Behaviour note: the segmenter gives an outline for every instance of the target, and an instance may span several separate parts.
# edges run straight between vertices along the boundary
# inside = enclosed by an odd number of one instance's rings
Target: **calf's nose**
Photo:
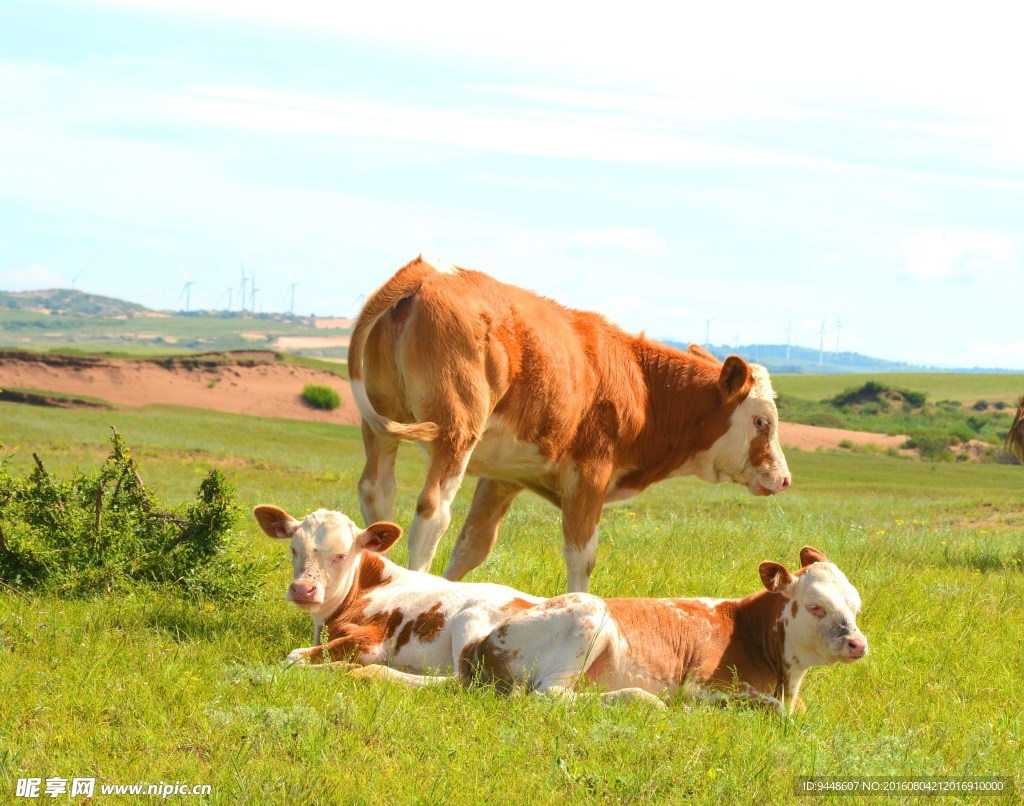
[[[859,658],[864,656],[867,652],[867,640],[862,636],[855,636],[847,639],[846,644],[846,648],[849,656],[853,658]]]
[[[309,598],[313,595],[316,587],[314,583],[307,581],[297,581],[292,582],[289,588],[289,592],[293,597],[302,599]]]
[[[782,478],[780,486],[780,491],[785,491],[791,486],[792,480],[791,476],[788,474]]]

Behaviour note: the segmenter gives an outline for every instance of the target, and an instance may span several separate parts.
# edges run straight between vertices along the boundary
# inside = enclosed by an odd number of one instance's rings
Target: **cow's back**
[[[436,390],[448,384],[459,400],[478,399],[487,407],[488,427],[509,432],[516,440],[536,446],[542,456],[554,461],[599,439],[599,434],[627,436],[639,428],[645,401],[644,383],[631,346],[632,338],[598,314],[573,310],[525,289],[502,283],[479,271],[432,272],[423,276],[415,293],[400,300],[369,334],[364,355],[367,387],[375,407],[388,416],[407,421],[413,417],[410,389]]]

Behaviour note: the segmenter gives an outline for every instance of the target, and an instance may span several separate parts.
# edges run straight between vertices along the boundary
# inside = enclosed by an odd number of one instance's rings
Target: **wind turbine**
[[[251,309],[254,314],[256,311],[256,295],[259,290],[256,285],[255,277],[255,273],[253,272],[250,278]]]
[[[226,290],[225,294],[222,297],[226,296],[228,301],[226,311],[230,312],[232,308],[233,289],[230,285]]]
[[[836,333],[836,338],[835,353],[838,354],[840,346],[840,338],[842,326],[841,323],[841,314],[837,314]]]
[[[81,270],[71,279],[71,286],[72,290],[75,290],[77,281],[83,272],[85,270]]]
[[[826,333],[825,324],[826,326],[826,319],[823,319],[821,327],[819,332],[820,340],[819,366],[823,366],[824,346],[824,340]]]
[[[791,345],[792,323],[792,319],[790,319],[789,324],[786,331],[787,339],[787,344],[786,359],[789,360],[790,358]]]
[[[710,350],[710,324],[714,321],[713,318],[708,318],[706,321],[706,329],[705,348]]]
[[[190,292],[191,286],[195,284],[195,281],[191,281],[189,276],[184,267],[181,267],[181,271],[184,277],[185,282],[179,296],[179,301],[183,295],[185,298],[185,313],[189,312],[190,306]]]
[[[290,303],[290,314],[294,317],[295,299],[295,287],[301,283],[295,282],[293,277],[289,272],[288,276],[290,283],[289,288],[291,300]]]
[[[245,311],[245,291],[248,280],[244,267],[244,262],[240,261],[241,269],[241,282],[239,288],[240,311]]]

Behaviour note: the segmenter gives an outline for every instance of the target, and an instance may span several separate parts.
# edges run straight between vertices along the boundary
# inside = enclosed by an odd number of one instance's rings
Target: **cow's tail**
[[[378,413],[370,402],[362,375],[362,352],[369,333],[383,315],[398,302],[416,293],[426,277],[436,273],[433,267],[418,258],[399,271],[367,300],[358,318],[350,340],[348,355],[348,369],[353,397],[363,419],[375,433],[410,441],[433,441],[440,431],[435,423],[429,422],[408,424],[396,422]]]
[[[1006,450],[1013,454],[1022,461],[1024,461],[1024,396],[1019,400],[1017,412],[1006,438],[1005,444]]]

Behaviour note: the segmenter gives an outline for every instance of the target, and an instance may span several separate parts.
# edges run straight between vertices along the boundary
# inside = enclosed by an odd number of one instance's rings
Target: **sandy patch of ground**
[[[341,346],[348,346],[350,342],[350,337],[346,336],[341,337],[315,336],[281,336],[276,339],[274,349],[286,352],[297,349],[323,348]]]
[[[783,447],[789,446],[807,451],[824,450],[838,450],[841,442],[847,440],[856,445],[872,443],[885,448],[893,447],[899,449],[907,440],[907,436],[881,434],[782,422],[779,425],[779,440]]]
[[[8,353],[0,356],[0,387],[18,387],[87,396],[126,406],[169,404],[268,417],[281,417],[347,424],[358,424],[359,414],[351,398],[347,381],[329,372],[265,360],[269,353],[252,353],[265,361],[250,364],[201,362],[192,370],[179,361],[116,360]],[[342,396],[342,406],[332,411],[316,410],[303,402],[300,396],[305,383],[317,383],[335,388]]]
[[[126,406],[169,404],[269,417],[282,417],[358,425],[359,415],[350,394],[348,383],[332,373],[281,363],[273,352],[255,350],[232,352],[234,362],[224,363],[195,357],[173,360],[121,360],[14,353],[0,354],[0,386],[17,387],[91,397]],[[841,441],[848,440],[856,445],[871,443],[899,449],[907,437],[785,423],[779,425],[780,444],[804,450],[837,450]],[[329,412],[311,408],[300,399],[301,390],[306,383],[326,384],[340,392],[343,402],[339,408]]]

